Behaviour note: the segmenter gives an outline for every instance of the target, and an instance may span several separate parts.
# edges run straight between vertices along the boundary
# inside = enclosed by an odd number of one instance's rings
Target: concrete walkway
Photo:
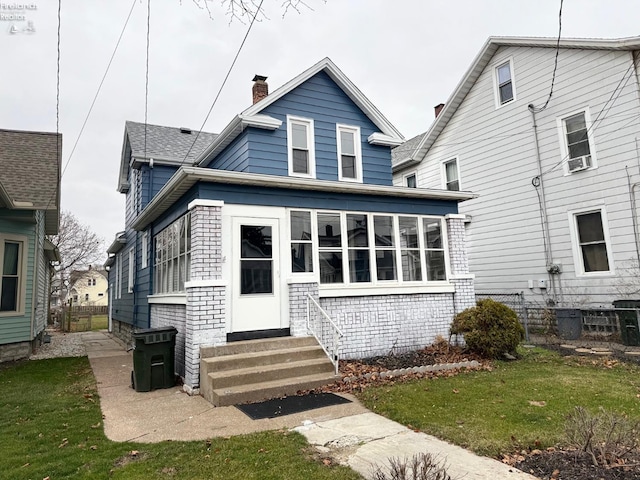
[[[273,419],[253,420],[234,407],[214,407],[200,396],[189,396],[178,387],[142,393],[131,389],[132,354],[105,331],[81,333],[97,384],[104,420],[105,436],[114,441],[158,442],[165,440],[188,441],[286,428],[298,431],[312,444],[348,465],[366,478],[370,478],[374,465],[386,465],[389,458],[412,456],[417,453],[430,453],[447,464],[450,476],[467,480],[485,480],[504,479],[531,480],[535,478],[495,460],[480,456],[422,433],[416,433],[399,424],[369,411],[360,404],[354,396],[345,394],[353,403],[329,407]]]

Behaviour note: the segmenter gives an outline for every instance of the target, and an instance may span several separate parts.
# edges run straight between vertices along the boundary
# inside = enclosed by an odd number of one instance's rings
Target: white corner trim
[[[147,300],[149,304],[165,304],[186,305],[186,293],[179,293],[177,294],[163,294],[151,295],[147,296]]]
[[[205,280],[193,280],[185,282],[185,288],[187,289],[191,288],[212,287],[225,287],[229,284],[226,280],[222,279],[207,279]]]
[[[446,214],[445,217],[445,219],[460,219],[465,220],[467,216],[463,214]]]
[[[449,277],[450,280],[462,280],[475,279],[475,274],[470,273],[467,273],[463,274],[451,274]]]
[[[349,286],[335,287],[319,286],[319,298],[344,297],[377,296],[384,296],[406,294],[430,294],[451,293],[455,293],[455,285],[448,283],[443,283],[436,285],[420,285],[402,286],[392,285],[371,287],[373,286],[359,287]]]
[[[196,199],[188,203],[187,209],[190,210],[198,206],[209,207],[224,207],[224,201],[218,200]]]
[[[367,139],[369,144],[375,145],[390,146],[395,147],[405,142],[402,139],[378,132],[373,132]]]

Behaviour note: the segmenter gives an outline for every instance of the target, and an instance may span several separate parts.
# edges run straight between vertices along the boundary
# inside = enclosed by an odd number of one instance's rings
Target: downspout
[[[636,259],[638,262],[638,268],[640,268],[640,240],[638,236],[638,223],[636,211],[636,198],[634,192],[636,188],[640,183],[637,182],[632,185],[630,175],[628,171],[628,167],[625,167],[628,182],[629,194],[631,209],[632,222],[634,235],[634,241],[636,252]]]
[[[36,223],[34,231],[34,270],[32,284],[32,293],[31,316],[30,320],[32,341],[35,340],[36,335],[35,328],[35,321],[36,311],[38,307],[38,289],[39,269],[40,259],[38,253],[38,248],[40,232],[40,224],[42,219],[39,211],[36,211]],[[28,256],[28,245],[27,248],[27,252],[25,252]],[[41,254],[44,254],[43,250]]]
[[[546,268],[548,273],[551,293],[554,298],[556,293],[555,282],[555,278],[550,269],[553,264],[553,256],[549,231],[547,213],[544,185],[541,159],[539,147],[538,134],[534,104],[531,104],[527,106],[531,114],[534,137],[534,141],[538,175],[532,179],[532,184],[539,194],[540,216],[543,237]],[[561,298],[561,291],[559,293]]]

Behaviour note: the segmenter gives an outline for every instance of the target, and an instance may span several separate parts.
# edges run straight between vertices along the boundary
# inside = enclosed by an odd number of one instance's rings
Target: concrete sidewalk
[[[480,457],[466,450],[422,433],[416,433],[397,423],[368,411],[351,395],[345,395],[352,403],[328,407],[273,419],[253,420],[234,407],[214,407],[200,396],[189,396],[178,387],[142,393],[131,389],[132,354],[105,331],[81,333],[97,383],[104,420],[105,436],[114,441],[158,442],[165,440],[188,441],[286,428],[298,431],[320,450],[348,465],[366,478],[370,478],[374,465],[388,465],[388,458],[410,457],[418,453],[430,453],[447,464],[450,476],[467,480],[488,480],[501,479],[534,480],[535,478],[490,458]]]

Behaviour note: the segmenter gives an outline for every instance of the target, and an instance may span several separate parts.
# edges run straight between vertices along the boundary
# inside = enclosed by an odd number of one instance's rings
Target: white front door
[[[237,332],[276,329],[282,328],[281,309],[280,248],[280,220],[276,218],[232,217],[232,224],[232,295],[231,332]]]

